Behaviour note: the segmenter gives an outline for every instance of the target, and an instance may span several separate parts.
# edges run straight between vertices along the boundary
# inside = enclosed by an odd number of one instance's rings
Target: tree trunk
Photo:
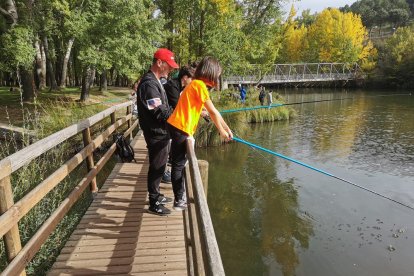
[[[89,98],[89,75],[91,74],[91,70],[90,67],[86,67],[82,75],[82,85],[80,101],[84,102],[85,101]]]
[[[169,0],[168,11],[168,17],[169,21],[167,25],[167,29],[169,30],[170,34],[173,34],[174,32],[174,9],[175,5],[174,4],[174,0]],[[167,48],[169,48],[172,52],[173,50],[173,40],[172,36],[171,36],[167,38]]]
[[[60,87],[61,88],[65,88],[66,86],[67,72],[68,68],[68,64],[72,48],[74,42],[74,38],[70,38],[72,39],[69,39],[67,47],[65,56],[63,61],[62,72]]]
[[[25,101],[33,101],[36,95],[36,92],[34,82],[34,76],[33,71],[29,69],[29,70],[22,67],[19,68],[20,72],[21,83],[23,90],[22,97],[24,102]]]
[[[0,6],[0,13],[3,17],[5,20],[5,22],[8,30],[14,27],[17,23],[18,19],[18,15],[16,6],[14,0],[7,0],[3,1],[4,8],[3,10]]]
[[[43,36],[43,43],[44,49],[46,56],[47,76],[49,81],[50,89],[51,91],[58,90],[58,88],[56,80],[52,62],[48,45],[48,41],[46,36]]]
[[[36,58],[36,71],[39,82],[38,89],[41,90],[45,89],[46,85],[46,71],[44,66],[43,68],[43,63],[45,62],[44,57],[42,54],[41,45],[40,47],[39,41],[37,38],[35,42]]]
[[[203,56],[204,48],[204,41],[203,43],[204,36],[203,38],[204,32],[205,18],[205,14],[206,12],[202,7],[200,18],[199,35],[199,40],[198,51],[197,55],[199,56]]]
[[[101,75],[100,83],[100,87],[99,91],[106,92],[107,90],[107,70],[104,70]]]
[[[96,69],[94,68],[92,68],[90,73],[88,82],[89,88],[94,87],[94,82],[96,73]]]

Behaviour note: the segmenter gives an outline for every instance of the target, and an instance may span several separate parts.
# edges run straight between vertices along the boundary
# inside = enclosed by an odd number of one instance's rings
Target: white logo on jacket
[[[162,102],[160,98],[154,98],[150,99],[146,101],[147,103],[147,108],[150,110],[154,109],[162,104]]]

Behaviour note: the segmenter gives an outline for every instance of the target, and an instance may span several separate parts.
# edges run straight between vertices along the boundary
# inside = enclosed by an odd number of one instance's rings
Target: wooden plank
[[[98,239],[100,240],[94,239],[88,239],[83,237],[79,239],[75,240],[70,240],[64,245],[67,246],[73,247],[80,246],[91,246],[96,245],[98,240],[101,245],[126,244],[133,244],[138,242],[137,236],[131,237],[116,237],[106,238]],[[139,237],[139,243],[148,243],[161,242],[184,241],[184,236],[173,236],[167,237],[161,240],[159,237],[150,236],[148,237]]]
[[[138,270],[137,266],[133,266],[129,268],[120,268],[110,267],[104,271],[93,271],[90,269],[78,269],[73,273],[66,273],[67,270],[63,269],[54,271],[48,274],[48,275],[52,276],[57,275],[61,276],[92,275],[96,275],[103,276],[110,275],[129,276],[132,274],[135,276],[158,276],[162,275],[171,276],[182,276],[186,274],[186,271],[182,269],[180,270],[162,270],[153,272],[149,271],[141,272]]]
[[[130,101],[111,107],[83,121],[68,127],[49,136],[43,139],[38,141],[31,145],[11,155],[0,161],[0,179],[4,178],[4,175],[1,174],[3,167],[10,161],[12,172],[17,170],[23,166],[31,162],[32,160],[41,155],[50,149],[58,145],[64,141],[77,134],[84,130],[85,128],[90,127],[109,116],[109,115],[117,110],[124,108],[132,104],[133,102]],[[129,116],[126,118],[129,119]]]
[[[179,271],[181,272],[180,276],[187,274],[183,262],[174,261],[176,262],[170,262],[150,264],[143,264],[121,265],[116,265],[104,267],[88,266],[84,268],[63,267],[52,271],[47,275],[63,275],[60,273],[67,273],[66,275],[128,275],[169,275],[167,271]]]
[[[179,240],[177,241],[163,241],[140,243],[115,244],[97,245],[97,244],[85,246],[66,246],[61,250],[61,254],[68,254],[88,252],[106,252],[118,250],[138,250],[166,248],[182,247],[186,246],[183,240]]]
[[[57,262],[66,263],[69,261],[82,261],[89,260],[108,259],[130,257],[137,257],[154,256],[175,255],[173,256],[181,255],[185,255],[185,246],[179,247],[160,248],[144,249],[135,249],[135,248],[128,250],[120,250],[116,248],[112,251],[108,252],[99,251],[101,252],[86,252],[78,253],[62,254],[58,257]]]

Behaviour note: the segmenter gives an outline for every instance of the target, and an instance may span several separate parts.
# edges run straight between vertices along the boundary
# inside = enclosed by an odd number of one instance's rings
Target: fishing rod
[[[311,103],[325,102],[334,101],[345,100],[350,99],[354,99],[354,97],[345,97],[347,98],[331,99],[320,100],[308,101],[297,102],[282,104],[272,104],[268,106],[257,106],[242,108],[233,109],[225,110],[220,111],[221,114],[238,112],[241,111],[248,111],[260,109],[267,109],[277,107],[285,106],[302,104]],[[366,96],[369,97],[378,97],[399,96],[410,96],[413,94],[409,93],[407,94],[398,94],[386,95]]]
[[[312,166],[279,153],[270,150],[249,142],[244,140],[239,137],[233,137],[233,140],[240,143],[247,145],[255,149],[257,149],[276,156],[292,162],[310,169],[331,177],[349,184],[383,198],[403,206],[412,210],[414,210],[414,207],[408,205],[391,198],[379,193],[365,187],[361,186],[343,178],[334,175],[330,173]]]

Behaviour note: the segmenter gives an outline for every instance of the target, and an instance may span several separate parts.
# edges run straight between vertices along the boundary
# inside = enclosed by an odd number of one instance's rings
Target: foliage
[[[350,11],[351,11],[360,15],[364,24],[370,31],[375,26],[379,26],[380,28],[385,24],[391,24],[395,27],[407,25],[410,14],[410,10],[407,1],[403,0],[361,0],[353,3],[350,7]]]
[[[224,0],[201,0],[197,1],[179,0],[172,2],[168,0],[157,0],[156,2],[165,20],[165,28],[169,30],[170,34],[167,40],[167,46],[177,53],[180,63],[185,63],[190,60],[195,60],[207,55],[211,55],[217,57],[223,65],[225,75],[234,74],[242,74],[251,63],[264,65],[273,63],[278,54],[278,47],[277,38],[280,31],[280,1],[267,0],[263,1],[256,1],[246,0],[242,1]]]
[[[388,85],[414,87],[414,82],[412,77],[414,74],[414,26],[406,27],[398,28],[396,32],[387,40],[384,48],[380,56],[380,69],[384,75],[383,78],[387,80]]]
[[[33,67],[33,64],[35,53],[32,43],[33,34],[30,28],[28,28],[25,26],[19,26],[12,28],[9,32],[3,33],[0,37],[0,60],[4,62],[0,62],[0,70],[9,71],[14,71],[17,67],[22,66],[25,68],[30,69]]]
[[[376,51],[371,42],[367,40],[367,33],[365,28],[362,24],[360,16],[352,13],[344,13],[336,9],[325,9],[321,13],[317,14],[313,22],[307,27],[303,24],[299,25],[300,21],[294,20],[296,12],[292,6],[290,14],[286,22],[283,26],[283,36],[281,41],[282,47],[279,62],[291,63],[306,62],[346,62],[350,63],[357,62],[361,63],[364,69],[371,69],[375,65]]]

